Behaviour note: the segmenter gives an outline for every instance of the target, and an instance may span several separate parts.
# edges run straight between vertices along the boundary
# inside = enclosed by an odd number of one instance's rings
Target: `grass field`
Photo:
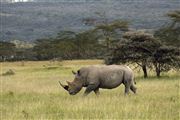
[[[43,62],[14,62],[10,63],[6,62],[1,64],[0,69],[1,74],[0,79],[0,96],[0,120],[16,120],[33,119],[37,120],[42,119],[42,120],[47,119],[110,119],[146,120],[180,120],[180,75],[178,72],[174,72],[164,73],[161,78],[151,77],[147,79],[142,79],[142,73],[138,71],[135,71],[137,84],[137,96],[132,93],[128,96],[124,96],[124,86],[122,85],[116,89],[110,90],[104,90],[100,89],[101,94],[98,98],[94,93],[92,93],[86,97],[82,97],[84,89],[79,93],[75,96],[70,96],[64,89],[59,87],[58,81],[60,80],[65,83],[65,80],[73,80],[72,70],[76,70],[81,67],[96,64],[103,64],[102,60],[73,60],[75,61],[52,62],[47,61]],[[9,75],[3,76],[1,75],[10,69],[11,69],[16,73],[13,75]],[[151,75],[153,74],[151,71]]]

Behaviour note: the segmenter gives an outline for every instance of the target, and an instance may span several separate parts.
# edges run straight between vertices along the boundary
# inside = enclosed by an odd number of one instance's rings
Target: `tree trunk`
[[[143,63],[142,68],[144,74],[144,78],[147,78],[148,77],[146,65],[144,64]]]
[[[158,64],[154,64],[156,72],[156,76],[159,77],[160,77],[161,70],[160,69],[160,64],[156,63]]]
[[[161,70],[160,69],[160,65],[159,63],[156,67],[156,76],[159,77],[160,77]]]
[[[156,76],[159,77],[160,77],[160,70],[157,70],[156,72]]]

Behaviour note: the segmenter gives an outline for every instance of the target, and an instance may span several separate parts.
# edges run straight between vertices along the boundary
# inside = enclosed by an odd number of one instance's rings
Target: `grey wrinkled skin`
[[[134,75],[132,70],[127,66],[114,65],[110,65],[106,66],[107,65],[103,65],[99,66],[94,66],[84,67],[77,71],[77,73],[75,72],[72,73],[75,74],[75,77],[73,81],[72,82],[68,82],[67,80],[68,85],[63,85],[60,83],[62,87],[68,91],[70,95],[74,95],[79,92],[82,88],[82,87],[86,87],[86,89],[84,93],[84,96],[87,96],[90,92],[94,91],[96,95],[99,95],[99,88],[106,89],[111,89],[115,88],[119,86],[123,83],[125,87],[125,94],[128,94],[130,90],[134,93],[136,93],[136,88],[134,85]]]

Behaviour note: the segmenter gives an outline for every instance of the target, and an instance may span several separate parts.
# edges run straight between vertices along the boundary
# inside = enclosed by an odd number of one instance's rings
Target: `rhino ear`
[[[78,70],[77,73],[80,77],[80,70]]]

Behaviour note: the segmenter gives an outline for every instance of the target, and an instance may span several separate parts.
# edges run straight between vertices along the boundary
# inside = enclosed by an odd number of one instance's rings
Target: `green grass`
[[[63,119],[125,119],[142,120],[146,119],[151,120],[179,120],[180,116],[180,102],[179,98],[180,80],[180,75],[176,72],[172,71],[168,73],[163,73],[162,77],[158,79],[158,78],[152,76],[154,73],[151,72],[151,76],[147,79],[142,78],[142,73],[138,71],[135,71],[138,91],[137,90],[137,95],[132,94],[132,93],[128,96],[124,96],[124,86],[122,85],[116,89],[108,90],[104,90],[100,89],[101,94],[98,98],[94,93],[92,93],[86,97],[82,97],[84,89],[79,93],[75,96],[71,96],[59,86],[58,81],[60,80],[65,83],[65,80],[73,80],[72,70],[76,70],[83,66],[86,66],[96,64],[100,64],[104,63],[100,60],[73,60],[75,61],[51,62],[46,61],[44,62],[26,62],[23,66],[21,62],[7,63],[0,63],[1,74],[4,73],[10,69],[12,69],[15,73],[14,75],[4,76],[0,76],[0,85],[1,89],[0,94],[1,95],[0,100],[1,107],[0,108],[0,119],[10,120],[29,119],[58,119],[56,120]]]

